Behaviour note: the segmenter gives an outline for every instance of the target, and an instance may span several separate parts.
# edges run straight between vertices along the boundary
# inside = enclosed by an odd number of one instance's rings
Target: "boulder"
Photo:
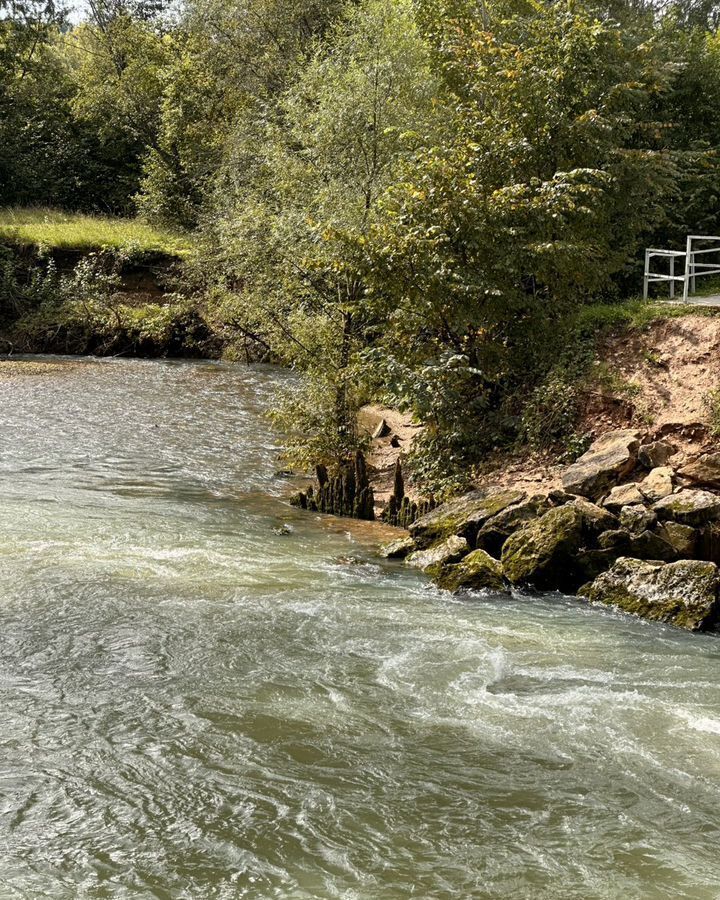
[[[612,488],[610,493],[603,501],[603,506],[613,512],[619,512],[623,507],[637,504],[641,504],[645,502],[645,498],[636,483],[629,483]]]
[[[409,528],[410,533],[420,548],[425,548],[454,534],[466,538],[473,547],[479,529],[486,521],[509,507],[522,502],[526,496],[525,492],[512,490],[492,492],[478,490],[461,496],[442,504],[415,521]]]
[[[661,537],[675,549],[676,553],[679,558],[695,558],[697,552],[698,540],[698,531],[690,526],[671,521],[668,521],[661,524],[657,529],[657,534]]]
[[[389,543],[380,548],[379,555],[384,558],[395,559],[400,559],[405,557],[410,553],[417,549],[415,542],[411,537],[405,536]]]
[[[475,546],[486,551],[496,557],[500,555],[503,545],[507,538],[523,524],[536,518],[548,507],[548,500],[546,495],[538,494],[507,508],[487,521],[480,529],[476,537]]]
[[[622,527],[634,534],[639,534],[646,530],[653,528],[657,521],[657,515],[654,511],[639,505],[633,506],[625,506],[620,511],[619,519]]]
[[[575,585],[594,580],[600,574],[610,568],[620,556],[625,554],[616,548],[601,548],[599,549],[583,549],[579,551],[574,561],[574,567],[577,573]]]
[[[628,555],[630,544],[630,536],[629,532],[623,529],[607,530],[598,536],[598,545],[600,549],[611,550],[616,551],[617,556],[624,555]]]
[[[454,564],[431,567],[428,573],[432,575],[438,586],[454,592],[470,590],[489,590],[495,592],[507,592],[501,563],[482,549],[478,549],[468,554],[459,562]]]
[[[572,589],[578,585],[575,559],[582,537],[583,515],[575,505],[567,505],[562,507],[551,509],[539,518],[524,525],[508,538],[502,550],[503,570],[507,579],[514,584],[531,584],[542,589]]]
[[[696,557],[701,560],[710,561],[720,565],[720,523],[712,523],[699,530],[696,546]]]
[[[720,488],[720,453],[708,453],[700,456],[690,462],[678,470],[678,474],[683,478],[697,484],[715,488]]]
[[[566,469],[562,477],[562,484],[565,491],[595,499],[600,497],[632,471],[636,464],[640,445],[640,434],[634,430],[624,429],[607,433],[593,443],[589,449],[573,464]]]
[[[570,494],[559,488],[553,488],[548,493],[548,501],[551,506],[561,506],[572,501],[578,495]]]
[[[649,469],[665,466],[667,462],[677,451],[676,447],[667,441],[660,440],[640,446],[638,454],[638,460],[641,465]]]
[[[672,468],[666,466],[653,468],[649,474],[640,483],[638,487],[647,501],[653,503],[673,493],[674,485],[674,473]]]
[[[720,519],[720,497],[707,491],[685,489],[657,501],[653,507],[660,520],[671,520],[685,525],[696,526],[705,524]]]
[[[458,561],[469,552],[470,548],[465,538],[455,535],[451,535],[443,541],[435,544],[429,548],[412,552],[406,558],[406,564],[427,571],[431,566],[451,564]]]
[[[571,505],[575,507],[581,513],[583,530],[587,535],[596,536],[604,531],[614,529],[618,527],[618,519],[611,513],[607,510],[581,497],[576,497],[571,501]]]
[[[592,584],[583,588],[583,594],[592,601],[607,604],[648,619],[660,621],[693,631],[714,627],[718,617],[718,592],[720,581],[717,566],[710,562],[686,560],[665,564],[661,564],[621,557],[608,571],[598,576]]]
[[[678,553],[673,546],[658,534],[649,530],[644,530],[639,535],[630,535],[630,547],[628,555],[638,559],[669,562],[678,559]]]

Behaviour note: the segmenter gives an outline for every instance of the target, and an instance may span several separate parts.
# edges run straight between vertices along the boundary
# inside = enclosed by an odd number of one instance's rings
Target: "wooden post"
[[[648,299],[649,273],[650,255],[650,251],[646,249],[645,254],[645,264],[643,284],[643,299],[646,300]]]

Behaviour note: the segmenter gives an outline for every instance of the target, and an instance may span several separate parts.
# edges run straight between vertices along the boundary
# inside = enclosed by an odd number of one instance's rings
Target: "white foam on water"
[[[277,446],[262,416],[274,384],[285,376],[270,369],[114,361],[11,389],[0,383],[0,423],[6,436],[0,466],[8,490],[0,512],[0,700],[3,710],[0,897],[146,896],[398,900],[405,897],[592,898],[718,897],[720,869],[714,843],[720,788],[720,648],[713,640],[630,619],[557,595],[450,597],[413,570],[378,560],[369,528],[299,513],[277,499],[288,486],[274,478]],[[293,533],[279,537],[272,529],[286,521]]]

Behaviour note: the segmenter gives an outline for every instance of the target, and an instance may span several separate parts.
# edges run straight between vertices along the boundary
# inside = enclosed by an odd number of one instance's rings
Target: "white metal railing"
[[[688,235],[685,250],[679,251],[651,248],[645,250],[645,265],[643,287],[643,298],[648,300],[649,284],[657,282],[669,282],[671,299],[675,297],[675,284],[680,281],[683,285],[683,301],[687,301],[690,293],[696,293],[696,278],[706,275],[720,275],[720,260],[713,262],[698,262],[696,257],[720,252],[720,236]],[[669,259],[669,270],[667,274],[651,271],[652,260],[657,257]],[[702,249],[694,249],[694,243],[703,242],[715,242],[718,246]],[[676,274],[676,261],[680,258],[684,258],[683,274]]]

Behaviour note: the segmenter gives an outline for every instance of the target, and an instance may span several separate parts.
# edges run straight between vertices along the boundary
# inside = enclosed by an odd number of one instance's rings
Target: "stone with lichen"
[[[526,496],[525,491],[507,491],[489,492],[477,490],[442,504],[410,525],[410,533],[420,548],[425,548],[452,535],[463,537],[473,546],[480,527],[488,520],[509,507],[524,500]]]
[[[536,520],[528,523],[509,537],[503,548],[501,560],[506,578],[513,584],[531,584],[538,588],[561,589],[572,589],[577,578],[575,557],[582,540],[583,515],[575,505],[569,504],[563,507],[552,509]]]
[[[473,590],[489,590],[495,592],[503,592],[507,591],[503,575],[503,569],[501,563],[481,548],[470,553],[457,563],[432,567],[427,571],[440,587],[455,592]]]
[[[714,627],[718,621],[720,578],[715,563],[692,560],[684,560],[663,564],[622,557],[606,572],[597,577],[594,582],[581,590],[589,600],[612,606],[648,619],[660,621],[693,631],[704,630]]]

